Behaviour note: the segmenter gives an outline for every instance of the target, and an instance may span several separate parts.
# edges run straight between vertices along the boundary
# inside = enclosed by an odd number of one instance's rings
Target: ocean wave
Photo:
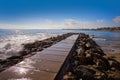
[[[38,40],[38,41],[48,38],[52,36],[56,36],[56,34],[52,34],[48,33],[50,34],[46,33],[41,33],[37,34],[19,34],[11,35],[9,36],[4,38],[0,38],[0,59],[5,59],[14,55],[18,55],[20,54],[16,54],[23,49],[22,43],[23,44],[30,43],[34,42]]]
[[[93,40],[97,40],[106,41],[106,39],[104,38],[93,38]]]

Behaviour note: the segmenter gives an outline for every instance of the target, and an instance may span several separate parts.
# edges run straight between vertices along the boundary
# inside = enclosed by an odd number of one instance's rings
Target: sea
[[[116,53],[120,52],[120,32],[115,32],[105,31],[89,30],[68,30],[52,29],[27,29],[23,30],[17,29],[0,29],[0,59],[5,59],[12,56],[16,55],[20,55],[17,53],[23,49],[23,45],[21,44],[31,43],[37,41],[43,40],[47,38],[63,34],[70,32],[79,33],[84,33],[88,34],[93,37],[93,38],[103,49],[106,53]]]

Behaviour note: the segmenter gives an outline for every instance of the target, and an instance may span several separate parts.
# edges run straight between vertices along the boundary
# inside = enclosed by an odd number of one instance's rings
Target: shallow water
[[[55,36],[59,34],[62,34],[70,32],[83,33],[89,34],[93,36],[94,34],[94,39],[103,49],[106,53],[116,53],[120,52],[120,32],[116,32],[102,31],[86,30],[51,30],[53,29],[49,30],[34,30],[36,29],[32,30],[10,30],[0,29],[0,59],[6,59],[8,57],[15,55],[20,55],[16,53],[19,52],[23,48],[22,44],[24,43],[28,43],[33,42],[37,40],[42,40],[48,38],[52,36]]]

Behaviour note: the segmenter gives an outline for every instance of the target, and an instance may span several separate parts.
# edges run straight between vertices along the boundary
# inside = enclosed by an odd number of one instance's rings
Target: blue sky
[[[93,28],[105,26],[120,26],[120,0],[0,0],[0,28],[14,28],[18,29],[31,28],[40,28],[38,29],[45,28]]]

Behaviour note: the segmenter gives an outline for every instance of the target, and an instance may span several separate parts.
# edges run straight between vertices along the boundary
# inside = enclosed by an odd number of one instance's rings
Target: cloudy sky
[[[108,27],[116,26],[120,26],[120,0],[0,0],[0,28],[11,29],[57,29],[70,28],[74,29],[89,28],[105,27],[110,26]]]

